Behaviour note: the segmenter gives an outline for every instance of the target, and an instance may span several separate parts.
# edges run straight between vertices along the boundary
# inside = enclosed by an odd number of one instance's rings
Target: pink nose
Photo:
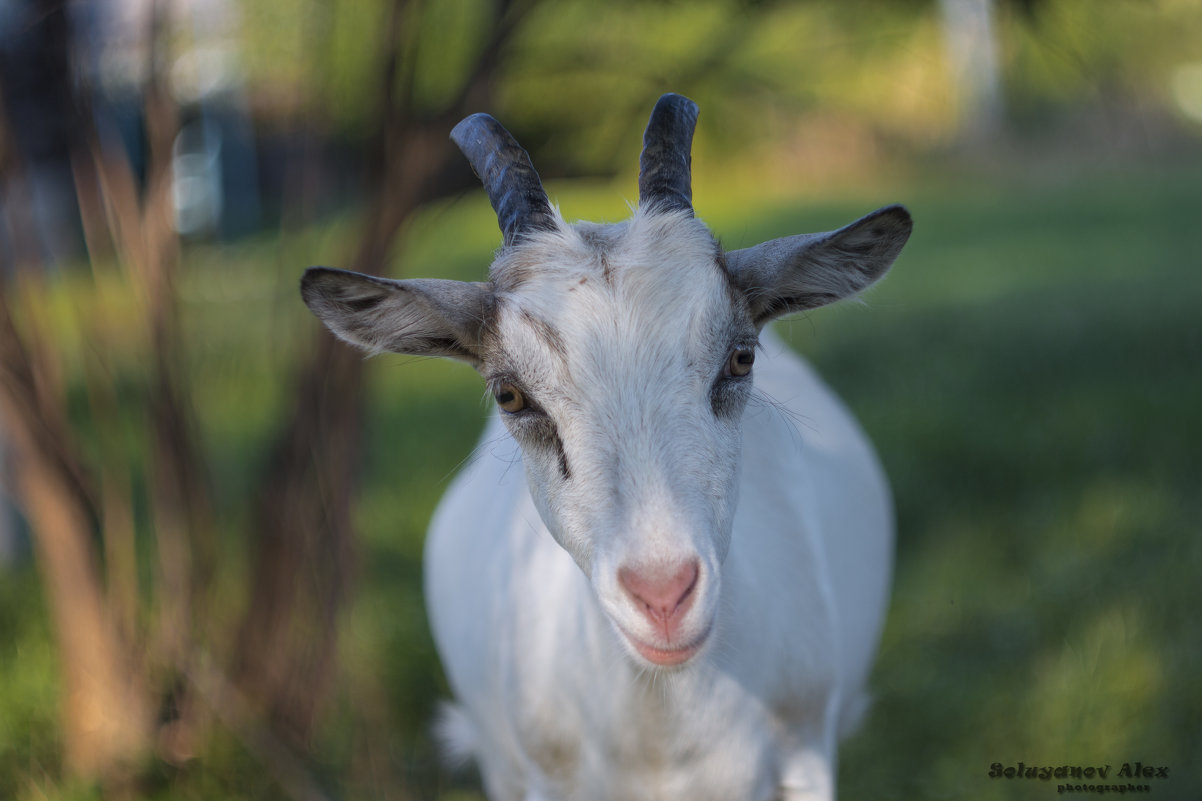
[[[618,570],[618,580],[622,587],[641,609],[643,613],[665,636],[669,641],[673,639],[673,633],[692,604],[693,592],[699,578],[699,566],[696,559],[679,565],[647,570],[623,567]]]

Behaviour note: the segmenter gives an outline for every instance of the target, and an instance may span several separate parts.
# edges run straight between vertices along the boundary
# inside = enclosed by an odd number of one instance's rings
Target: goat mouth
[[[622,632],[638,654],[648,661],[660,667],[674,667],[682,665],[690,660],[700,651],[707,641],[710,631],[708,627],[703,633],[685,645],[674,648],[662,648],[648,644],[626,633]]]

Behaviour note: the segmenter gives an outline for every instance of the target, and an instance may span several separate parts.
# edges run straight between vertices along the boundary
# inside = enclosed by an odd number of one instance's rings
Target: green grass
[[[1171,779],[1151,782],[1157,797],[1187,799],[1202,796],[1202,687],[1195,678],[1202,659],[1200,519],[1202,417],[1201,234],[1191,220],[1202,198],[1195,178],[1146,175],[1088,182],[1051,192],[1020,188],[981,199],[969,189],[915,197],[916,235],[894,274],[870,299],[870,312],[852,308],[792,326],[796,340],[854,407],[880,449],[897,495],[900,531],[894,600],[875,677],[876,709],[842,760],[843,798],[1038,798],[1056,792],[1042,781],[988,779],[989,765],[1131,764],[1169,765]]]
[[[708,219],[728,247],[746,246],[769,236],[834,227],[893,199],[907,202],[916,219],[915,235],[892,275],[863,305],[821,310],[781,327],[854,408],[881,452],[898,498],[899,534],[894,598],[873,683],[875,709],[841,755],[841,799],[1022,799],[1054,796],[1055,781],[989,779],[990,764],[1167,764],[1171,779],[1151,781],[1156,799],[1202,798],[1202,625],[1201,459],[1202,427],[1202,234],[1194,219],[1202,203],[1202,166],[1169,174],[1126,172],[1039,183],[951,176],[835,200],[759,208],[733,196],[707,206]],[[437,774],[426,730],[436,702],[446,691],[425,621],[420,588],[421,552],[427,519],[457,466],[470,450],[486,413],[478,378],[460,365],[383,355],[372,362],[368,390],[370,421],[358,521],[361,537],[358,593],[344,620],[339,701],[318,741],[314,773],[335,798],[476,798],[471,788]],[[340,224],[284,242],[269,237],[228,248],[200,248],[189,252],[184,311],[191,336],[191,368],[223,520],[230,521],[223,562],[236,577],[246,556],[237,532],[266,446],[289,407],[288,376],[315,329],[295,294],[300,268],[343,258],[352,228]],[[67,798],[58,775],[53,654],[33,567],[23,564],[0,575],[0,798]],[[414,222],[397,264],[405,274],[479,279],[498,237],[486,205],[478,198],[437,208]],[[233,737],[218,736],[207,755],[183,770],[163,770],[151,798],[273,799],[283,797]],[[562,193],[565,215],[621,218],[625,207],[606,189],[571,187]]]

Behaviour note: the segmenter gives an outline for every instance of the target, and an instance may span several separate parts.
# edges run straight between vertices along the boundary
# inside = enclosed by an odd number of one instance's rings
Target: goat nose
[[[642,570],[624,566],[618,570],[618,579],[623,588],[652,620],[671,628],[675,619],[683,616],[692,602],[693,592],[699,577],[699,562],[695,559],[685,563],[661,569]]]

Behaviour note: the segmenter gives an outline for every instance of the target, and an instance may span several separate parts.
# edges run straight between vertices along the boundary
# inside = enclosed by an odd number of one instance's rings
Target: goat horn
[[[532,230],[552,230],[556,228],[555,217],[539,177],[532,164],[529,155],[500,123],[488,114],[478,113],[463,119],[451,132],[451,138],[464,154],[485,187],[503,233],[505,246],[511,245],[522,233]]]
[[[661,210],[683,210],[692,215],[691,190],[691,145],[698,114],[698,106],[688,98],[675,94],[665,94],[660,98],[651,114],[644,136],[644,145],[640,160],[640,175],[639,179],[640,205],[646,208],[654,206]]]

